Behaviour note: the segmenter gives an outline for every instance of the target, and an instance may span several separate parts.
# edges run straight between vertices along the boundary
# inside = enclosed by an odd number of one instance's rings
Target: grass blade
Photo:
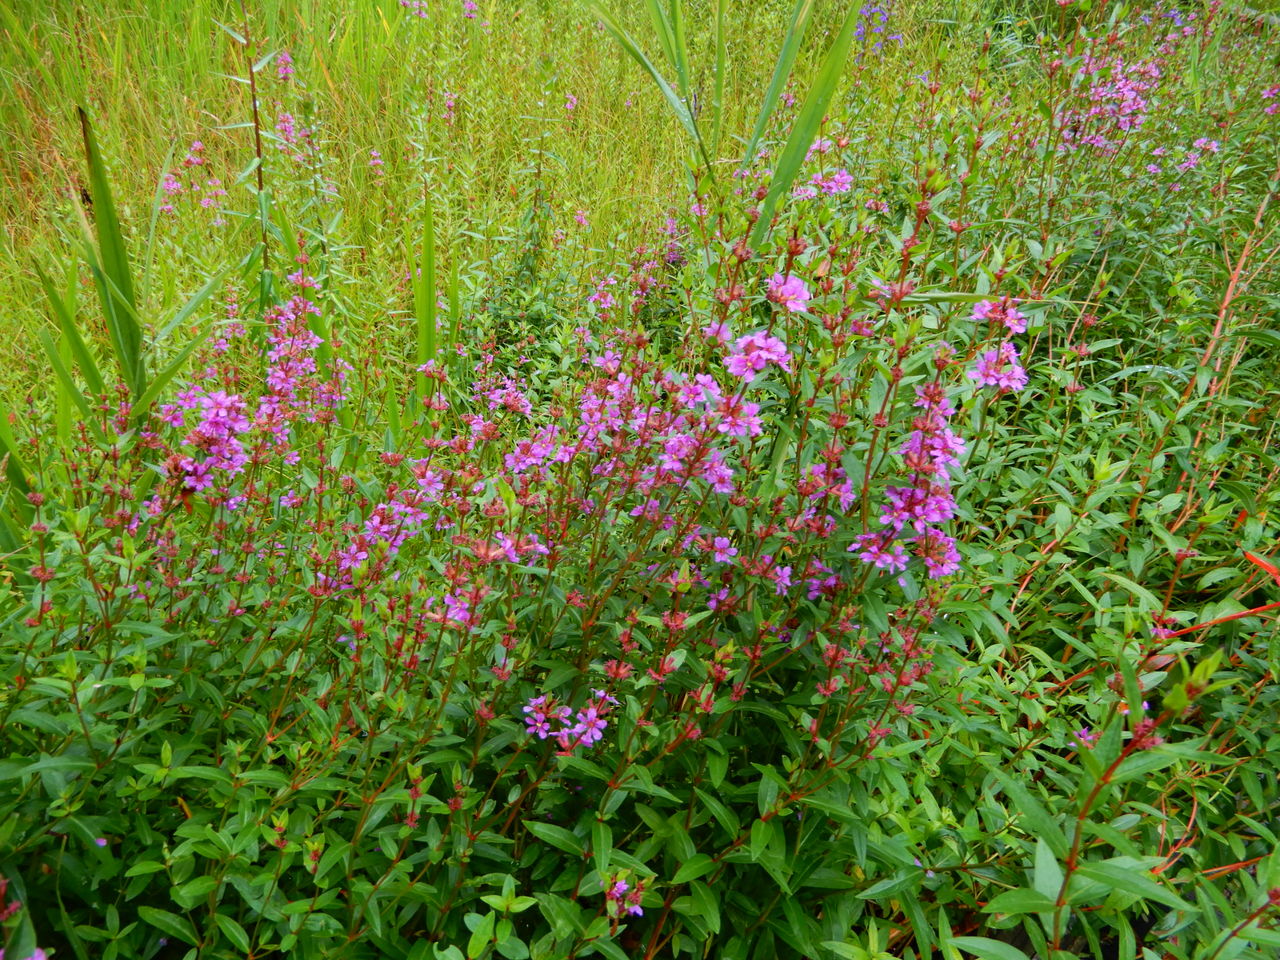
[[[145,254],[140,281],[139,301],[146,304],[151,282],[156,229],[163,200],[165,180],[171,167],[176,145],[171,145],[165,159],[152,201]]]
[[[31,488],[27,479],[29,471],[19,451],[18,446],[10,428],[7,416],[0,412],[0,461],[3,461],[5,473],[8,478],[10,489],[18,495],[14,499],[14,506],[21,516],[29,518],[30,508],[25,499]]]
[[[437,349],[437,307],[436,298],[434,217],[429,199],[424,205],[420,254],[420,264],[413,286],[417,338],[416,365],[420,367],[436,359]],[[419,395],[425,397],[427,390],[427,378],[419,371],[416,381]]]
[[[40,331],[40,338],[45,348],[55,372],[63,388],[59,395],[60,399],[72,401],[80,410],[86,423],[95,423],[92,407],[75,383],[71,373],[63,360],[62,353],[48,331]]]
[[[781,49],[752,134],[745,151],[740,169],[749,165],[754,156],[761,138],[772,116],[796,61],[802,42],[807,31],[815,0],[797,0],[783,45]]]
[[[821,67],[798,114],[776,166],[769,192],[761,206],[761,213],[752,234],[751,244],[758,247],[770,231],[773,212],[782,194],[789,190],[797,176],[843,74],[860,16],[858,8],[850,9],[836,38],[828,50]]]
[[[149,409],[172,378],[176,375],[193,352],[207,340],[212,330],[212,326],[196,336],[182,348],[172,361],[150,381],[145,392],[134,404],[134,415],[139,415]]]
[[[717,155],[722,132],[723,114],[723,100],[727,69],[727,46],[724,28],[724,22],[729,0],[716,0],[716,13],[714,31],[715,58],[714,66],[712,102],[712,126],[710,142],[710,153]]]
[[[669,0],[670,12],[671,37],[674,56],[673,64],[675,68],[679,93],[686,103],[690,103],[690,74],[687,37],[685,27],[682,0]]]
[[[692,115],[686,104],[657,69],[619,22],[598,0],[582,0],[593,15],[601,22],[629,56],[639,64],[652,78],[675,115],[677,120],[697,145],[701,146],[701,140]]]
[[[448,358],[451,362],[456,354],[456,348],[460,338],[461,310],[459,280],[457,259],[453,258],[450,264],[448,287],[448,299],[450,316],[448,342]]]
[[[670,66],[675,67],[677,62],[672,27],[669,17],[661,4],[660,0],[645,0],[647,10],[664,57]]]
[[[172,332],[187,320],[211,295],[232,268],[228,267],[214,275],[197,293],[192,296],[174,316],[157,334],[155,340],[157,344],[164,342]]]
[[[126,381],[136,399],[145,389],[145,371],[142,352],[143,340],[141,327],[137,320],[136,301],[126,248],[107,179],[106,172],[88,116],[83,107],[78,107],[89,177],[90,194],[92,201],[97,251],[91,262],[112,340]]]
[[[104,381],[96,363],[76,325],[73,312],[55,289],[47,275],[37,264],[35,268],[38,276],[53,309],[53,312],[74,360],[78,365],[93,395],[101,395],[105,389]]]

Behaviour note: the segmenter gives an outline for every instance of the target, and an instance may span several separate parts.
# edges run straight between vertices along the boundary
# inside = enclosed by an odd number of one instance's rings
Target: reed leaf
[[[434,217],[429,198],[424,204],[419,266],[413,285],[416,332],[416,365],[420,367],[435,359],[437,351],[437,312],[435,271],[436,259]],[[418,371],[416,380],[419,397],[425,397],[428,383],[424,374]]]
[[[78,112],[89,176],[89,187],[93,210],[94,230],[90,230],[87,220],[83,220],[86,252],[102,304],[110,339],[126,383],[136,399],[146,388],[142,330],[138,320],[134,286],[123,235],[110,190],[103,161],[86,111],[78,106]]]
[[[27,477],[30,472],[25,463],[11,430],[7,416],[0,412],[0,461],[3,461],[5,473],[8,479],[10,489],[18,495],[14,499],[14,506],[24,517],[29,516],[30,510],[25,498],[31,489]]]
[[[713,156],[718,154],[723,126],[724,93],[727,70],[727,45],[724,22],[729,0],[716,0],[716,9],[713,40],[715,49],[712,102],[712,124],[710,142],[710,151]]]
[[[793,69],[810,22],[816,0],[797,0],[791,19],[751,136],[747,143],[740,169],[749,165],[754,156],[760,141],[776,108],[782,92]]]
[[[683,129],[701,149],[702,143],[696,124],[687,104],[654,65],[613,14],[597,0],[582,0],[589,10],[600,21],[628,55],[640,65],[652,78]],[[704,161],[710,162],[703,149]]]
[[[73,311],[57,291],[43,269],[37,264],[35,269],[52,308],[54,316],[73,357],[87,383],[92,394],[101,395],[105,390],[104,380],[95,361],[76,324]]]
[[[86,423],[95,424],[93,408],[75,382],[70,370],[64,360],[63,354],[49,332],[45,330],[40,332],[40,337],[61,387],[59,398],[61,402],[69,401],[79,408]]]
[[[760,216],[751,235],[751,245],[758,246],[767,235],[771,226],[772,215],[778,201],[790,188],[798,174],[843,74],[860,16],[857,6],[849,10],[839,32],[827,52],[820,69],[807,95],[777,162],[769,191],[760,208]]]
[[[679,92],[685,103],[690,103],[691,77],[688,52],[688,46],[682,0],[669,0],[669,19],[671,26],[671,37],[674,56],[673,66],[675,67]]]

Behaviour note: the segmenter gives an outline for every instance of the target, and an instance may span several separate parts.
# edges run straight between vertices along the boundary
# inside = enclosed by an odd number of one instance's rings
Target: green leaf
[[[815,5],[815,0],[797,0],[792,12],[791,20],[781,49],[774,65],[774,70],[759,111],[753,132],[747,143],[740,169],[746,168],[754,157],[760,141],[775,110],[793,68],[809,24],[810,17]]]
[[[690,884],[690,895],[701,917],[714,934],[721,930],[721,917],[719,899],[707,884],[694,879]]]
[[[48,330],[40,330],[40,337],[55,373],[62,387],[63,396],[75,404],[79,409],[85,423],[96,425],[96,419],[92,406],[75,383],[71,373],[63,362],[61,354]]]
[[[1198,909],[1156,882],[1145,872],[1130,864],[1122,864],[1109,861],[1098,863],[1083,863],[1078,868],[1078,873],[1111,889],[1161,903],[1173,908],[1195,913]]]
[[[612,834],[609,825],[602,821],[596,821],[592,826],[592,853],[596,869],[603,875],[608,870],[610,855],[612,851]]]
[[[713,73],[712,118],[712,127],[710,141],[710,150],[713,156],[717,156],[721,137],[722,130],[724,90],[727,71],[727,47],[724,22],[729,0],[715,0],[714,46],[715,54]]]
[[[1005,793],[1013,802],[1012,812],[1019,814],[1036,835],[1047,842],[1054,853],[1061,858],[1068,854],[1069,846],[1066,836],[1057,822],[1040,802],[1019,782],[995,766],[989,766],[989,772],[999,782]]]
[[[1062,889],[1064,874],[1050,846],[1042,837],[1037,842],[1033,878],[1034,889],[1055,904]]]
[[[5,460],[5,471],[11,486],[19,496],[15,498],[14,509],[22,518],[30,517],[31,508],[25,498],[30,491],[28,476],[30,472],[20,454],[17,442],[10,429],[7,414],[0,411],[0,459]]]
[[[156,861],[144,860],[135,863],[126,870],[124,874],[126,878],[154,873],[164,869],[164,864]]]
[[[130,267],[121,229],[107,179],[106,172],[87,113],[83,107],[77,107],[88,169],[94,226],[92,231],[81,210],[86,256],[95,279],[112,343],[124,378],[135,398],[141,395],[146,385],[142,346],[142,331],[137,319],[137,307]],[[91,242],[96,236],[96,252]]]
[[[182,368],[191,354],[203,344],[213,330],[211,328],[191,339],[168,365],[151,380],[147,388],[134,404],[134,415],[138,416],[147,411],[170,381]]]
[[[1055,909],[1055,900],[1035,890],[1022,888],[1003,892],[994,898],[983,908],[983,912],[1013,915],[1018,914],[1050,912]]]
[[[185,303],[168,323],[156,334],[155,343],[160,343],[166,340],[170,334],[182,324],[186,322],[190,317],[212,294],[222,283],[227,275],[233,268],[227,267],[215,274]]]
[[[171,891],[171,897],[177,904],[185,910],[190,910],[197,906],[207,895],[219,886],[218,880],[210,876],[201,876],[190,880],[180,886],[174,887]]]
[[[175,937],[193,946],[198,942],[195,932],[189,920],[167,911],[144,905],[138,908],[139,917],[145,922],[171,937]]]
[[[985,960],[1031,960],[1021,949],[1003,942],[983,937],[963,936],[950,938],[949,945],[963,950]]]
[[[736,836],[741,827],[740,819],[718,798],[700,788],[695,788],[695,792],[698,798],[726,832],[731,836]]]
[[[776,164],[769,191],[760,208],[760,216],[751,234],[751,245],[758,248],[769,232],[774,209],[782,196],[789,191],[802,166],[847,65],[848,55],[860,17],[858,4],[850,6],[840,30],[827,52],[820,69],[793,124],[790,134]]]
[[[435,273],[436,249],[434,218],[431,201],[424,202],[419,265],[413,284],[414,309],[416,325],[416,364],[420,367],[436,359],[437,347],[437,310]],[[428,388],[428,382],[424,374],[418,372],[417,379],[419,396],[425,399]]]
[[[477,958],[483,955],[493,937],[496,915],[489,911],[474,928],[468,941],[467,954],[469,958]]]
[[[235,920],[229,916],[219,913],[214,915],[215,923],[236,949],[242,953],[246,954],[250,953],[250,941],[247,931]]]
[[[671,883],[680,884],[701,877],[715,869],[716,863],[712,858],[705,854],[697,854],[683,863],[672,879]]]
[[[73,356],[92,393],[98,395],[104,392],[105,388],[103,379],[93,358],[76,324],[71,308],[58,293],[47,276],[37,263],[35,269],[51,306],[64,338],[71,348]]]
[[[527,820],[522,822],[528,831],[543,841],[565,852],[581,856],[585,853],[585,848],[581,840],[567,829],[556,825]]]
[[[700,143],[700,137],[691,113],[686,104],[657,69],[613,14],[598,0],[582,0],[594,16],[599,20],[627,54],[634,60],[650,75],[678,121],[695,143]]]

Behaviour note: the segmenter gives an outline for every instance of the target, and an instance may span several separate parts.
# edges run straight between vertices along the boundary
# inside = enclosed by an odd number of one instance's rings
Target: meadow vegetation
[[[847,958],[1210,960],[1274,957],[1280,948],[1280,687],[1277,402],[1280,398],[1280,29],[1273,15],[1231,2],[1124,4],[1100,0],[911,2],[362,0],[358,3],[123,0],[97,5],[0,4],[0,297],[0,958],[157,958]]]

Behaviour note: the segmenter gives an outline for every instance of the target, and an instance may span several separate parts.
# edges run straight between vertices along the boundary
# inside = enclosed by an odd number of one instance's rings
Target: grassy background
[[[675,125],[646,79],[575,3],[485,3],[475,19],[464,18],[461,3],[434,3],[427,18],[414,16],[394,0],[346,3],[270,3],[253,5],[249,34],[257,58],[285,49],[295,58],[295,77],[282,83],[274,64],[263,67],[259,80],[269,188],[288,199],[295,222],[332,231],[336,242],[357,247],[344,265],[371,282],[361,285],[359,309],[373,323],[405,272],[404,234],[426,189],[434,198],[447,257],[468,264],[488,260],[528,207],[520,186],[540,164],[556,226],[575,229],[574,212],[585,210],[593,238],[612,237],[654,222],[669,206],[687,204]],[[0,172],[0,274],[9,278],[0,328],[0,359],[9,385],[27,381],[35,355],[29,333],[45,322],[32,262],[64,258],[84,173],[75,102],[85,101],[95,122],[127,233],[143,244],[158,183],[194,139],[205,143],[206,172],[223,180],[231,210],[254,209],[243,174],[255,156],[245,53],[222,26],[244,35],[245,25],[237,4],[202,0],[186,4],[142,0],[89,8],[80,4],[6,4],[0,70]],[[231,217],[226,228],[210,227],[211,217],[186,209],[159,225],[154,309],[197,282],[199,272],[244,255],[236,234],[246,218]],[[772,58],[758,55],[777,44],[783,3],[739,5],[732,24],[729,129],[741,131],[768,78]],[[317,205],[311,179],[282,157],[271,134],[281,111],[315,130],[315,175],[327,182],[325,202]],[[380,181],[368,164],[372,149],[384,159]],[[449,95],[455,102],[452,120],[444,120]]]
[[[444,259],[479,285],[482,265],[516,241],[517,227],[530,208],[529,182],[538,174],[554,228],[576,233],[587,246],[631,246],[669,211],[689,205],[679,130],[652,84],[578,4],[539,0],[481,3],[474,19],[465,17],[461,3],[433,1],[423,19],[393,0],[253,4],[247,27],[238,4],[216,1],[121,0],[103,5],[12,1],[0,6],[0,222],[0,275],[6,278],[0,330],[0,384],[10,395],[39,383],[45,362],[33,333],[49,322],[32,263],[67,262],[85,173],[75,104],[83,101],[93,118],[135,260],[148,244],[158,185],[196,139],[205,144],[203,176],[223,180],[226,226],[185,196],[176,215],[158,216],[146,318],[170,311],[219,267],[243,257],[251,242],[253,134],[245,49],[232,34],[246,35],[259,72],[266,182],[295,225],[328,235],[350,279],[351,313],[374,329],[404,308],[405,236],[427,191],[433,196]],[[905,84],[944,54],[958,74],[971,64],[993,23],[1000,69],[990,78],[996,95],[1030,105],[1038,94],[1033,25],[1024,12],[959,1],[895,9],[887,29],[902,38],[872,52],[869,37],[848,74],[866,126],[863,150],[868,164],[897,150],[883,132],[903,114]],[[729,7],[724,163],[733,163],[767,84],[791,4],[764,0]],[[789,89],[802,97],[844,4],[820,3]],[[289,163],[273,129],[285,111],[315,132],[307,164]],[[707,3],[689,5],[691,61],[701,67],[695,87],[705,91],[710,58]],[[281,49],[292,54],[297,72],[285,83],[266,59]],[[620,4],[624,22],[637,29],[643,14],[639,4]],[[381,152],[381,178],[369,166],[370,150]],[[587,215],[585,232],[573,218],[579,209]]]

